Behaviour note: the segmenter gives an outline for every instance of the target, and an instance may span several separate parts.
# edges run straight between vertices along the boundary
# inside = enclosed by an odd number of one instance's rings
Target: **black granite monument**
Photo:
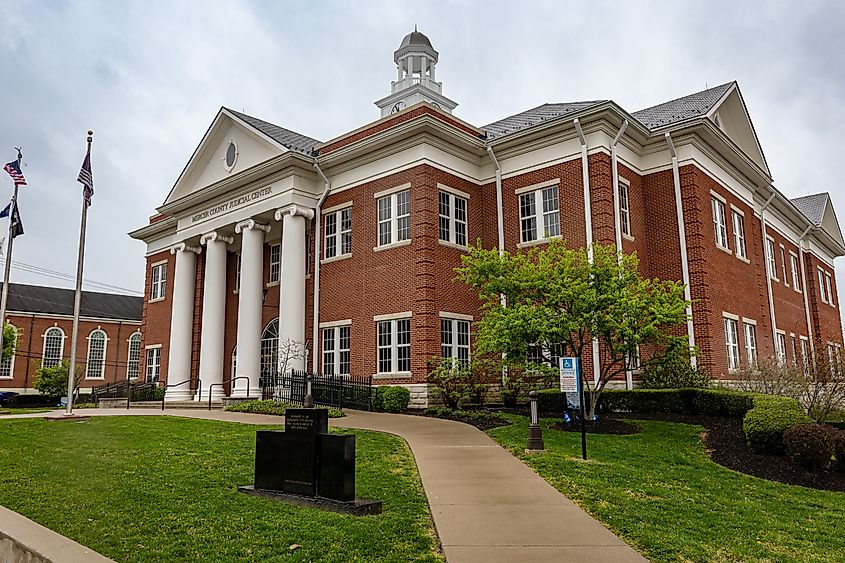
[[[381,502],[355,498],[355,435],[328,434],[328,411],[324,409],[287,409],[285,416],[285,431],[257,431],[256,436],[255,485],[238,487],[241,492],[252,494],[300,505],[320,508],[337,512],[359,515],[381,514]]]

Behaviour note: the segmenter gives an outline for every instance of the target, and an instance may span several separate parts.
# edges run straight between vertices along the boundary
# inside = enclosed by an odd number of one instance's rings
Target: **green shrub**
[[[410,402],[410,392],[407,388],[400,386],[381,386],[377,388],[378,404],[378,409],[380,412],[399,413],[407,409]]]
[[[161,401],[164,399],[166,388],[164,387],[157,387],[153,388],[147,387],[140,389],[133,388],[132,393],[132,401]]]
[[[303,408],[296,405],[284,402],[271,400],[255,400],[241,402],[233,405],[227,406],[224,410],[231,412],[238,412],[254,414],[262,414],[284,416],[287,409],[292,408]],[[345,416],[342,410],[330,407],[328,409],[328,418],[339,418]]]
[[[692,413],[697,414],[734,417],[743,417],[754,405],[753,396],[747,393],[725,389],[697,389],[692,401]]]
[[[788,429],[784,432],[783,439],[786,454],[796,463],[812,470],[816,470],[826,467],[829,463],[834,453],[833,438],[834,429],[820,424],[811,423],[809,424],[799,424]]]
[[[840,471],[845,472],[845,430],[835,429],[832,433],[832,443],[836,460],[836,468]]]
[[[764,453],[782,453],[784,449],[784,432],[793,426],[810,422],[809,418],[797,402],[780,401],[771,399],[785,399],[771,396],[755,396],[754,401],[754,407],[746,413],[743,423],[743,427],[747,442],[753,451]]]
[[[673,389],[706,388],[711,385],[711,377],[704,371],[691,365],[690,350],[685,346],[679,346],[668,351],[660,360],[647,364],[642,373],[640,388],[645,389]]]
[[[40,367],[36,369],[33,383],[33,387],[43,395],[54,397],[66,396],[68,387],[68,377],[70,365],[69,360],[63,360],[60,364],[50,367]],[[76,374],[73,386],[77,386],[82,381],[83,369],[81,366],[76,366]]]

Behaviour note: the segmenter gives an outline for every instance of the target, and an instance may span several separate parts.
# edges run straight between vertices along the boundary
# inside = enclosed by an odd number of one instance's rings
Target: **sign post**
[[[560,360],[560,391],[566,394],[567,404],[572,396],[572,402],[579,410],[579,414],[581,426],[582,458],[586,461],[587,457],[585,416],[585,400],[582,379],[580,358],[574,357],[562,357]]]

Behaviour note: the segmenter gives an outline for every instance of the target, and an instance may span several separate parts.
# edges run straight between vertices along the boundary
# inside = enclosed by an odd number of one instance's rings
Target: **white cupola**
[[[433,47],[428,37],[419,31],[415,30],[404,37],[399,47],[394,54],[394,60],[397,66],[397,80],[391,83],[391,95],[375,102],[380,109],[382,118],[420,102],[426,101],[450,114],[458,104],[442,95],[442,83],[435,81],[435,68],[438,61],[438,53]]]

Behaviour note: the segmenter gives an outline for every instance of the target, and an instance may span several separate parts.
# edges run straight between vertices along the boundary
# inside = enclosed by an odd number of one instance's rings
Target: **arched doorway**
[[[269,322],[262,334],[260,346],[261,361],[260,366],[260,373],[262,377],[273,377],[278,369],[278,344],[279,334],[278,317]]]

